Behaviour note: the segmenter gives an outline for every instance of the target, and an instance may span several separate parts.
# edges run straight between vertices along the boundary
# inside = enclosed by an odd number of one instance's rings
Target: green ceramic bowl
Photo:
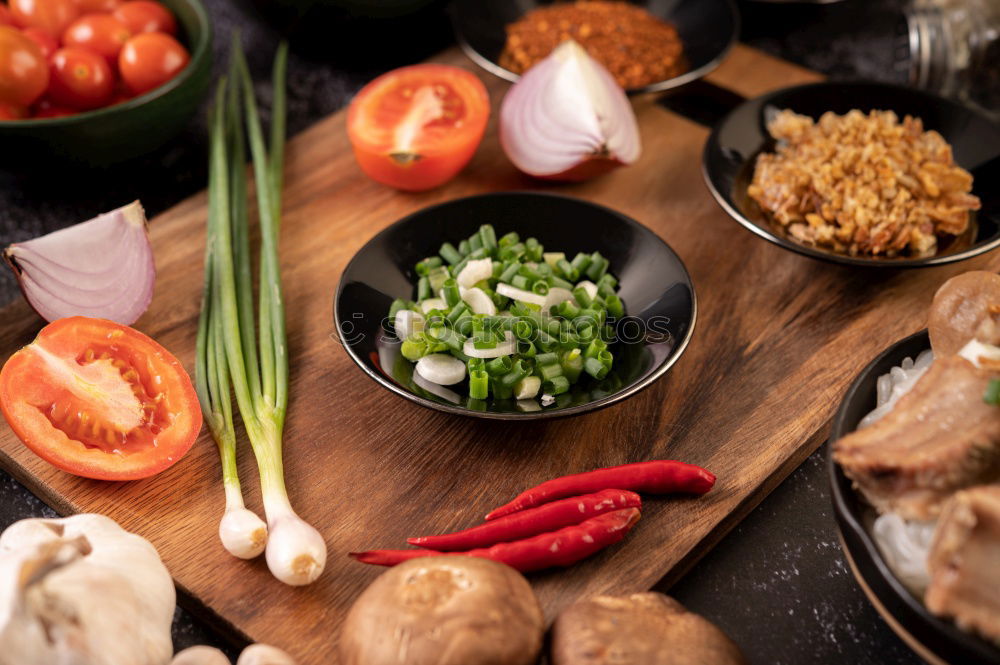
[[[211,77],[212,53],[212,30],[208,15],[200,0],[160,0],[178,19],[180,41],[190,50],[191,61],[179,75],[159,88],[120,104],[67,117],[0,121],[0,168],[12,171],[33,170],[39,168],[72,166],[93,167],[109,166],[138,156],[161,146],[178,133],[191,119],[208,89]]]

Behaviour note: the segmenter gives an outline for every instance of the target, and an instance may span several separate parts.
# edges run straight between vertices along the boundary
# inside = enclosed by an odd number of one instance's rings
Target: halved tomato
[[[451,179],[468,163],[482,139],[489,115],[489,97],[484,85],[473,73],[457,67],[435,64],[423,64],[400,68],[378,77],[359,92],[350,105],[347,122],[348,132],[356,158],[364,172],[377,181],[403,190],[420,191],[436,187]]]
[[[148,477],[173,465],[191,448],[201,428],[202,417],[197,396],[187,373],[175,357],[151,338],[129,327],[102,319],[70,316],[45,326],[33,342],[12,355],[0,371],[0,409],[16,435],[35,453],[58,468],[76,475],[100,480],[131,480]]]

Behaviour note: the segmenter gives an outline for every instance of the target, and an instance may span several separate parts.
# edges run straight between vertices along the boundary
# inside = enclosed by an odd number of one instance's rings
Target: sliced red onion
[[[637,121],[628,99],[609,72],[574,41],[570,40],[557,47],[547,58],[528,70],[504,97],[500,110],[499,124],[501,144],[515,166],[529,175],[546,178],[573,180],[585,179],[619,165],[630,164],[637,160],[641,152]]]
[[[147,232],[146,218],[141,204],[137,201],[92,219],[25,242],[12,244],[3,253],[4,259],[13,270],[28,303],[47,321],[78,315],[107,319],[130,326],[147,308],[152,298],[155,276],[154,259]]]

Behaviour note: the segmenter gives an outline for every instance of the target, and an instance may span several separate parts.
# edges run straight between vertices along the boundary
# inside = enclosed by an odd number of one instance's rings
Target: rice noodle
[[[877,381],[877,387],[876,408],[865,416],[858,424],[858,429],[863,429],[878,421],[893,409],[898,400],[912,388],[932,364],[934,357],[932,351],[928,349],[920,353],[915,360],[909,357],[905,358],[900,365],[892,368],[890,372],[879,377]]]
[[[927,567],[927,560],[937,522],[908,521],[894,513],[886,513],[876,519],[872,528],[872,534],[889,567],[904,585],[916,595],[921,597],[929,584],[930,579]]]
[[[917,596],[921,596],[929,583],[927,560],[936,522],[907,521],[894,512],[877,516],[871,528],[871,534],[888,566],[902,583]],[[929,349],[920,353],[915,360],[908,357],[885,374],[878,377],[876,388],[876,407],[859,422],[858,429],[870,426],[891,411],[902,396],[909,392],[931,365],[934,359],[933,352]]]

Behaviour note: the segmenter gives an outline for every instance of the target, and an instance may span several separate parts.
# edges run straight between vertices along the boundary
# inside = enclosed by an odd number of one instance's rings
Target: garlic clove
[[[239,657],[237,661],[236,665],[296,665],[295,661],[290,655],[278,648],[269,645],[257,643],[246,647]]]

